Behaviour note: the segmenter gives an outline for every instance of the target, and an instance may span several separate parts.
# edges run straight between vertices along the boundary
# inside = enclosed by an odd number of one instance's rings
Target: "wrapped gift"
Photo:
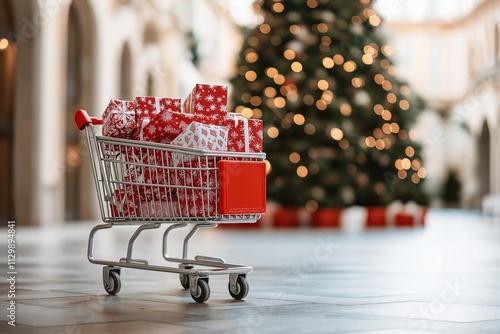
[[[173,140],[170,144],[184,147],[204,150],[221,151],[227,151],[227,140],[228,132],[227,128],[220,126],[204,124],[197,122],[192,122],[182,133]],[[180,153],[173,153],[172,158],[174,166],[178,166],[180,162],[191,160],[192,156]]]
[[[214,120],[217,125],[221,122],[227,112],[227,86],[202,84],[196,84],[192,91],[184,101],[183,104],[183,112],[189,114],[198,114],[206,116]]]
[[[177,204],[179,208],[181,216],[186,217],[204,217],[216,215],[217,196],[216,166],[210,161],[202,159],[187,162],[183,164],[181,168],[171,169],[171,177],[175,190],[175,195],[178,199]]]
[[[222,125],[228,128],[228,151],[235,152],[262,152],[263,148],[263,125],[262,120],[254,119],[248,119],[237,113],[227,113],[227,115],[222,122]]]
[[[178,211],[179,206],[176,200],[174,201],[163,201],[156,200],[152,201],[142,201],[140,204],[140,210],[142,218],[151,218],[164,219],[180,217]]]
[[[131,101],[111,100],[109,103],[102,116],[103,121],[102,132],[104,136],[108,136],[118,138],[130,139],[136,128],[135,103]]]
[[[116,189],[114,194],[111,199],[110,203],[111,215],[113,217],[121,217],[125,218],[130,217],[135,217],[139,216],[138,206],[140,202],[138,192],[134,191],[133,186],[127,186],[121,189]]]
[[[166,112],[170,111],[181,112],[181,100],[172,98],[152,97],[135,97],[136,113],[136,119],[138,127],[144,127],[153,118],[157,115]]]
[[[129,167],[124,178],[126,182],[131,182],[139,195],[141,201],[156,199],[166,200],[171,191],[168,169],[171,164],[172,159],[170,153],[166,151],[156,150],[149,150],[145,148],[133,147],[129,147],[126,158]]]
[[[133,138],[139,140],[149,141],[168,144],[169,143],[178,136],[193,122],[197,122],[207,124],[219,124],[217,120],[200,115],[194,114],[185,114],[178,112],[170,112],[168,111],[155,116],[148,122],[143,122],[144,127],[140,127]]]

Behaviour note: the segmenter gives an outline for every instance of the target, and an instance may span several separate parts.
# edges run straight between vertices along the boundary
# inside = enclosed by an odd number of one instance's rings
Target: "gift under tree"
[[[421,186],[426,173],[422,163],[420,146],[416,143],[417,133],[409,128],[416,115],[423,107],[423,102],[396,75],[396,70],[389,57],[393,52],[392,48],[384,43],[380,26],[382,18],[370,7],[370,0],[297,0],[283,1],[263,0],[255,5],[263,20],[248,36],[241,52],[237,75],[233,80],[232,104],[237,112],[264,120],[264,144],[269,163],[268,180],[268,197],[285,206],[305,207],[311,212],[320,207],[343,207],[353,205],[386,205],[396,200],[413,201],[423,204],[427,201]]]

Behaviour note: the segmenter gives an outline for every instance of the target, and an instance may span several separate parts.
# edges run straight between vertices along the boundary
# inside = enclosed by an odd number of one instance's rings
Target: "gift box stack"
[[[118,138],[160,143],[205,150],[239,152],[262,152],[263,125],[261,120],[248,119],[239,114],[227,111],[227,87],[218,85],[197,84],[182,104],[180,99],[157,97],[136,97],[134,101],[111,100],[103,115],[103,135]],[[128,168],[124,177],[125,182],[115,189],[110,204],[110,212],[113,217],[129,217],[162,218],[175,217],[204,217],[216,215],[216,161],[209,159],[195,159],[183,154],[178,154],[163,150],[152,150],[131,145],[122,154]]]

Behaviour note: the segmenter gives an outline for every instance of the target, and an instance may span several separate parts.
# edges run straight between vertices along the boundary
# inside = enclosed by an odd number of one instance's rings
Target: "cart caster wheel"
[[[189,275],[184,274],[180,274],[179,277],[181,285],[184,289],[189,289],[190,285],[189,280]],[[186,266],[182,269],[193,269],[193,266]]]
[[[245,277],[243,276],[238,276],[235,288],[231,290],[231,286],[230,282],[228,285],[228,289],[231,296],[236,300],[240,300],[244,299],[247,295],[249,290],[249,285]]]
[[[110,271],[109,274],[109,282],[108,284],[104,283],[104,288],[108,294],[113,295],[117,295],[121,288],[121,282],[120,277],[118,273],[114,271]]]
[[[209,285],[207,281],[203,279],[198,279],[197,283],[197,287],[196,294],[191,293],[192,299],[198,303],[204,303],[209,298],[210,294],[210,289]]]

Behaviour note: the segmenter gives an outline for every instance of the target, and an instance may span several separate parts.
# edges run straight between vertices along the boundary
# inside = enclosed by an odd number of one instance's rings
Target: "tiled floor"
[[[86,258],[86,240],[92,224],[67,225],[56,229],[17,229],[18,270],[16,290],[16,327],[7,326],[7,286],[5,277],[0,280],[1,333],[198,333],[202,332],[243,333],[500,333],[500,224],[476,214],[456,211],[451,212],[430,212],[426,229],[380,230],[351,234],[328,230],[246,231],[220,229],[202,231],[194,238],[190,253],[225,257],[228,261],[253,265],[255,271],[248,276],[251,291],[244,301],[232,301],[227,291],[227,276],[215,276],[210,278],[211,298],[204,304],[194,303],[188,292],[181,289],[177,275],[164,273],[126,269],[122,270],[122,291],[116,296],[107,296],[102,287],[101,266],[90,264]],[[119,227],[114,231],[105,231],[97,240],[96,255],[115,259],[125,255],[125,236],[132,231],[130,227]],[[146,231],[137,241],[136,258],[147,258],[153,263],[162,265],[161,246],[161,233]],[[6,254],[6,230],[0,230],[1,254]],[[182,232],[175,232],[172,249],[180,249]],[[6,255],[2,255],[1,272],[7,277]]]

